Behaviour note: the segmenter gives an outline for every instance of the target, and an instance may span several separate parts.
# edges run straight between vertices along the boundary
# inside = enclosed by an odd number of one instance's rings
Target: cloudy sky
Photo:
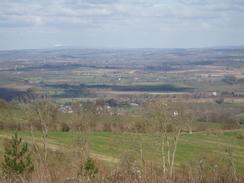
[[[240,45],[244,45],[244,0],[0,0],[0,49],[47,48],[58,46],[65,46],[107,48],[146,48],[198,47]]]

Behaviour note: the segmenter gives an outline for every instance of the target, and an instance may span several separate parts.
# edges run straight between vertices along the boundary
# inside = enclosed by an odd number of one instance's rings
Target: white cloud
[[[85,34],[91,34],[91,32],[98,35],[102,34],[109,35],[109,33],[114,31],[114,35],[121,33],[126,34],[129,38],[129,34],[134,35],[136,38],[139,31],[143,38],[144,35],[178,32],[197,31],[201,33],[217,31],[225,31],[234,32],[238,30],[244,30],[244,0],[57,0],[53,1],[49,0],[0,0],[0,31],[9,28],[14,29],[24,28],[35,31],[38,30],[43,30],[47,31],[52,29],[67,31],[65,35],[69,35],[69,30],[77,30],[77,35],[81,30]]]
[[[33,0],[34,1],[16,0],[9,1],[5,0],[0,1],[0,26],[4,21],[4,26],[17,26],[21,25],[24,26],[48,25],[52,26],[55,21],[62,23],[74,23],[74,24],[87,22],[89,21],[103,24],[113,19],[127,19],[131,21],[141,18],[141,19],[145,18],[161,18],[163,22],[172,22],[181,24],[182,21],[190,21],[210,19],[208,24],[212,24],[211,19],[217,19],[221,22],[225,21],[230,24],[232,19],[240,18],[238,19],[244,18],[244,3],[240,0],[231,1],[229,0],[177,0],[173,1],[145,0],[122,0],[118,1],[112,0],[76,0],[70,1],[66,0],[50,1],[45,0],[41,1]]]

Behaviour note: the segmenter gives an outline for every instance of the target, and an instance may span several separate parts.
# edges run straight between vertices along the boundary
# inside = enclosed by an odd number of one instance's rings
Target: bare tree
[[[37,153],[40,161],[40,166],[41,166],[43,170],[43,174],[41,176],[44,180],[48,180],[49,182],[50,176],[48,170],[47,164],[48,152],[48,137],[49,127],[56,123],[57,117],[57,106],[48,99],[44,98],[45,99],[35,100],[31,100],[26,103],[22,103],[22,108],[26,117],[26,120],[28,120],[30,124],[30,129],[32,137],[32,142],[34,149]],[[41,130],[42,136],[42,148],[39,148],[39,144],[35,142],[35,130]]]
[[[72,104],[73,113],[72,116],[72,126],[76,128],[74,129],[73,130],[73,135],[75,138],[74,144],[76,145],[75,151],[77,152],[81,162],[81,164],[87,160],[90,156],[89,147],[89,139],[90,133],[94,128],[96,121],[96,105],[90,102],[84,103],[77,102]]]
[[[184,105],[175,100],[170,99],[172,100],[163,100],[165,101],[160,100],[154,101],[149,104],[149,109],[151,112],[151,116],[156,128],[155,130],[158,132],[160,138],[161,159],[161,163],[164,176],[168,175],[172,178],[174,174],[175,158],[177,147],[178,142],[180,137],[182,133],[183,128],[186,126],[190,126],[190,118],[186,115]]]

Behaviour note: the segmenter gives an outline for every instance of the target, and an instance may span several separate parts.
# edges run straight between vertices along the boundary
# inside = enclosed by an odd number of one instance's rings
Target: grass
[[[244,139],[238,139],[237,136],[240,133],[244,133],[244,130],[237,130],[233,131],[228,131],[217,134],[204,132],[189,134],[183,134],[180,140],[177,148],[176,161],[177,165],[192,163],[195,163],[201,159],[205,158],[209,158],[226,162],[227,157],[227,149],[231,148],[236,166],[240,172],[244,172]],[[140,144],[143,148],[144,159],[152,161],[159,162],[160,158],[160,151],[159,140],[156,135],[148,134],[116,134],[109,132],[93,132],[89,134],[89,143],[91,151],[97,158],[102,157],[106,159],[120,158],[124,153],[129,153],[138,158],[140,157]],[[49,146],[57,148],[61,150],[69,150],[73,146],[78,135],[77,133],[52,131],[48,134]],[[14,132],[12,131],[0,131],[0,140],[1,144],[0,153],[2,153],[2,138],[11,137]],[[31,141],[31,136],[30,132],[22,131],[18,133],[27,141]],[[35,138],[37,143],[41,143],[41,132],[35,132]]]

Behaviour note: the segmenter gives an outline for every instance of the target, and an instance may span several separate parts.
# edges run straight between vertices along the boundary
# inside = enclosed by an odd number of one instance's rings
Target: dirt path
[[[118,163],[119,161],[119,159],[109,156],[107,156],[105,155],[92,152],[90,153],[91,157],[92,157],[99,160],[104,161],[111,163]],[[66,146],[62,145],[63,146],[61,147],[60,147],[61,145],[53,144],[52,142],[48,142],[48,149],[54,151],[56,151],[67,152],[71,150]],[[36,145],[41,146],[42,144],[41,139],[35,137],[34,140]],[[4,138],[11,139],[11,136],[3,134],[0,134],[0,138]],[[33,144],[33,142],[31,138],[32,137],[26,137],[27,140],[24,141],[30,144]]]

